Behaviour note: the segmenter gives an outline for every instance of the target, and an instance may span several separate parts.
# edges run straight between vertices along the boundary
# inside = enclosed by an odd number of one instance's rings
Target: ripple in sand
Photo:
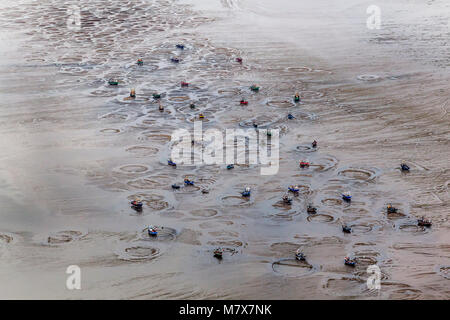
[[[311,274],[316,271],[316,268],[312,265],[305,261],[299,261],[293,258],[288,258],[284,259],[281,259],[273,263],[272,264],[272,269],[275,273],[280,274],[287,277],[300,277]]]
[[[148,167],[143,165],[126,165],[121,167],[118,169],[124,172],[131,173],[142,173],[148,171]]]
[[[104,128],[106,129],[102,129],[99,131],[105,134],[114,134],[122,132],[119,130],[121,129],[109,128]]]
[[[314,148],[310,145],[300,145],[296,147],[296,151],[303,152],[313,152],[317,151],[317,148]]]
[[[377,81],[381,79],[380,76],[376,75],[366,74],[361,75],[357,76],[357,79],[363,81]]]
[[[367,286],[365,281],[359,278],[343,276],[339,278],[332,278],[326,279],[323,285],[323,289],[331,294],[331,295],[336,296],[357,297],[362,295],[367,289]]]
[[[289,108],[295,106],[295,102],[294,104],[292,101],[280,99],[269,99],[266,103],[267,107],[268,106],[280,108]]]
[[[343,169],[338,172],[338,174],[351,179],[355,180],[359,180],[370,181],[376,178],[379,174],[376,170],[357,168],[346,168],[348,169]]]
[[[67,230],[65,231],[61,231],[49,234],[43,244],[48,245],[56,245],[68,243],[78,240],[87,234],[80,231],[71,230]]]
[[[332,207],[341,205],[343,201],[341,199],[333,198],[324,198],[326,199],[322,199],[321,201],[324,205]]]
[[[218,213],[218,211],[210,208],[211,209],[198,209],[190,211],[190,214],[196,217],[212,217],[217,215]]]
[[[248,206],[254,203],[253,202],[249,197],[236,196],[230,195],[231,196],[226,196],[221,198],[221,200],[224,205],[237,206]]]
[[[159,151],[158,148],[154,147],[138,146],[134,146],[126,149],[126,151],[134,154],[142,156],[153,155],[157,153]]]
[[[119,259],[122,260],[134,262],[151,260],[157,258],[160,254],[160,249],[155,247],[147,246],[136,245],[128,247],[122,248],[120,250],[116,250],[116,253]]]
[[[310,222],[325,223],[329,223],[334,221],[334,217],[330,215],[326,214],[314,214],[308,216],[307,219]]]

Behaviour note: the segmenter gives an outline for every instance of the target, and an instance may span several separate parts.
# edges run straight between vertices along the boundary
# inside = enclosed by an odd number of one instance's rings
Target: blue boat
[[[168,161],[168,165],[172,166],[176,166],[176,162],[175,164],[172,160],[169,159]]]
[[[356,263],[355,259],[350,259],[349,257],[345,257],[344,262],[344,264],[352,267],[355,267]]]
[[[174,63],[178,63],[181,61],[177,58],[172,57],[170,60],[172,60],[170,61]]]
[[[409,171],[410,169],[411,168],[407,165],[403,163],[401,165],[401,170],[404,171]]]
[[[188,180],[190,179],[185,179],[184,182],[186,185],[194,185],[194,181]]]
[[[158,232],[156,228],[157,227],[149,226],[148,228],[148,232],[149,236],[157,236]]]
[[[299,190],[300,190],[298,186],[289,186],[288,189],[289,191],[295,193],[299,192]]]
[[[229,164],[228,166],[227,164],[227,169],[229,170],[234,168],[234,165],[233,164]]]
[[[342,229],[344,233],[351,233],[351,228],[347,226],[344,226],[343,224]]]
[[[342,195],[342,199],[345,201],[350,202],[352,198],[353,197],[349,194],[351,193],[345,193],[343,194]]]
[[[251,191],[249,187],[244,188],[246,189],[240,194],[244,197],[249,197],[251,195]]]
[[[172,187],[174,189],[180,189],[180,186],[176,184],[173,184]]]
[[[185,46],[182,44],[178,44],[177,43],[176,48],[183,50],[184,50]]]
[[[292,119],[296,118],[291,114],[288,114],[288,119],[292,120]]]
[[[306,260],[306,256],[302,253],[297,251],[295,256],[296,260],[300,261],[304,261]]]

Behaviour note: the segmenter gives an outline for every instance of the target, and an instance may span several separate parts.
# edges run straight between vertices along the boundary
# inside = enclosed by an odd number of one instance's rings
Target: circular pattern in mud
[[[67,230],[65,231],[60,231],[49,234],[45,240],[44,239],[43,244],[48,245],[57,245],[69,243],[80,239],[84,236],[86,235],[86,233],[79,231],[71,230]]]
[[[153,147],[141,146],[134,146],[126,149],[126,151],[140,156],[154,155],[155,154],[159,151],[158,148]]]
[[[411,233],[424,233],[428,230],[427,229],[426,227],[419,226],[416,224],[402,224],[398,226],[398,229],[404,232]]]
[[[122,132],[119,130],[121,129],[109,128],[104,128],[106,129],[101,129],[100,132],[106,134],[114,134]]]
[[[322,199],[321,201],[324,205],[332,207],[341,205],[344,202],[340,199],[334,198],[324,198],[326,199]]]
[[[323,289],[329,293],[334,296],[357,297],[363,294],[367,289],[365,281],[361,279],[356,277],[352,277],[342,276],[343,277],[332,278],[326,279],[323,285]]]
[[[338,160],[335,158],[331,156],[327,156],[316,160],[312,163],[311,162],[310,167],[315,171],[317,171],[322,172],[327,171],[333,168],[338,164]]]
[[[151,260],[157,258],[160,254],[160,249],[154,247],[148,246],[136,245],[134,246],[126,247],[116,252],[117,255],[120,260],[130,261],[134,262]]]
[[[372,226],[367,224],[354,224],[349,226],[352,228],[352,233],[359,233],[357,234],[367,233],[371,231],[372,231]]]
[[[377,81],[381,79],[380,76],[376,75],[366,74],[361,75],[357,76],[357,79],[363,81]]]
[[[315,267],[306,261],[299,261],[295,259],[291,258],[285,258],[272,263],[272,270],[276,273],[288,277],[300,277],[304,276],[309,275],[316,271]]]
[[[369,169],[355,168],[346,168],[348,169],[343,169],[338,172],[338,175],[344,176],[344,177],[355,180],[359,180],[370,181],[376,178],[379,174],[376,170]]]
[[[269,99],[266,103],[267,106],[275,107],[280,108],[289,108],[295,106],[295,104],[291,101],[280,99],[282,98],[278,99],[274,98],[276,99]]]
[[[168,202],[164,200],[164,196],[157,194],[137,194],[127,197],[130,201],[137,198],[141,198],[143,203],[148,207],[156,211],[159,211],[165,209],[169,207],[169,203]]]
[[[307,220],[310,222],[323,223],[330,223],[334,221],[334,217],[330,215],[326,214],[312,214],[307,217]]]
[[[147,166],[143,165],[126,165],[119,168],[119,170],[120,170],[127,173],[142,173],[148,171],[149,169]]]
[[[225,205],[234,206],[248,206],[254,203],[253,202],[251,199],[251,197],[246,197],[230,195],[229,196],[225,196],[221,198],[221,202]]]
[[[315,148],[314,148],[310,145],[301,145],[297,146],[295,150],[301,152],[313,152],[317,151],[317,147]]]
[[[218,214],[218,211],[214,209],[208,208],[210,209],[198,209],[190,211],[190,213],[192,216],[199,217],[205,217],[207,218],[215,216]]]

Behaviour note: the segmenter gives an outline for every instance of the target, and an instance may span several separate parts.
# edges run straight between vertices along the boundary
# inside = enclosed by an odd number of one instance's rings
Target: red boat
[[[243,62],[243,59],[239,57],[237,59],[236,57],[236,62],[241,63]]]
[[[248,105],[248,101],[244,100],[241,100],[240,103],[242,105]]]
[[[186,87],[190,84],[189,83],[182,81],[181,84],[182,87]]]
[[[301,168],[309,167],[310,163],[305,161],[300,161],[300,164],[299,164]]]

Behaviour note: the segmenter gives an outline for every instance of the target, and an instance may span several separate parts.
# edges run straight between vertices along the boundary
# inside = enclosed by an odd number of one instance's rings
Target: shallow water
[[[352,0],[339,5],[330,0],[310,1],[229,0],[141,1],[81,1],[81,28],[77,31],[66,28],[67,6],[59,1],[7,0],[0,3],[0,126],[2,154],[0,158],[0,264],[1,298],[248,299],[380,299],[448,299],[450,258],[449,215],[449,66],[448,45],[450,5],[447,1],[378,1],[382,14],[381,30],[368,30],[366,24],[368,1]],[[280,171],[274,176],[261,176],[258,166],[198,166],[173,168],[166,165],[172,132],[179,128],[191,129],[200,112],[205,114],[204,128],[250,128],[253,122],[280,129]],[[366,289],[366,267],[376,263],[383,273],[380,292]],[[82,290],[67,291],[65,269],[74,264],[82,269]],[[301,186],[291,205],[279,203],[290,184]],[[144,228],[150,224],[163,227],[160,238],[149,238]],[[141,214],[129,208],[129,200],[140,196],[145,204]],[[416,218],[424,215],[434,220],[431,229],[416,226]],[[307,257],[307,264],[299,264],[292,258],[300,246]],[[357,268],[345,267],[342,258],[348,255],[358,258]],[[172,190],[172,183],[182,184],[186,175],[197,184]],[[211,255],[217,245],[226,249],[220,262]],[[397,168],[402,160],[410,164],[411,172],[403,175]],[[396,215],[387,215],[384,208],[388,202],[400,209]],[[342,202],[340,194],[349,189],[353,195],[352,203]],[[238,195],[247,184],[253,190],[249,200]],[[162,113],[151,94],[162,93]],[[297,167],[300,159],[309,159],[311,167],[303,169]],[[247,88],[255,82],[262,87],[259,93],[251,93]],[[319,209],[314,216],[305,211],[310,202]],[[131,88],[136,88],[136,100],[125,100]],[[352,234],[342,234],[341,224],[352,226]],[[292,95],[300,91],[302,102],[294,105]],[[108,86],[108,78],[118,78],[119,86]],[[239,105],[241,96],[250,101],[246,108]],[[169,62],[172,55],[181,58],[179,65]],[[318,140],[318,149],[309,147],[312,140]],[[286,114],[291,112],[297,119],[287,121]],[[176,43],[186,44],[185,50],[176,49]],[[144,60],[144,66],[136,66],[137,57]],[[179,82],[188,81],[190,86],[182,89]],[[237,56],[243,57],[243,65],[235,62]]]

